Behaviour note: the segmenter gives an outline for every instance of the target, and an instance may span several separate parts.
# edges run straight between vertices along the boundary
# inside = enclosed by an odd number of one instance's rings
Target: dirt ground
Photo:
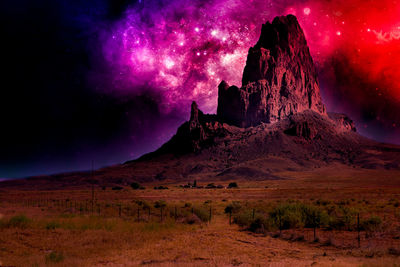
[[[92,191],[88,188],[79,190],[30,191],[26,190],[0,190],[0,262],[0,266],[169,266],[353,266],[398,266],[400,261],[400,207],[394,203],[400,199],[400,171],[392,171],[332,168],[299,173],[290,172],[282,173],[287,179],[275,181],[237,181],[239,189],[184,189],[173,183],[161,183],[145,184],[146,190],[134,190],[129,187],[118,190],[95,188],[94,195],[97,203],[102,203],[102,209],[99,214],[86,211],[85,205],[90,205]],[[264,202],[288,200],[312,201],[319,199],[334,201],[344,201],[366,206],[365,212],[381,216],[385,229],[369,237],[362,233],[360,249],[357,244],[357,233],[349,231],[326,231],[318,228],[319,242],[314,242],[312,229],[284,230],[282,236],[252,233],[234,224],[230,225],[228,216],[224,212],[225,205],[232,201]],[[176,222],[170,212],[161,223],[154,212],[152,220],[135,222],[135,211],[123,210],[119,216],[119,205],[126,207],[138,200],[145,200],[151,203],[163,199],[169,206],[182,208],[188,201],[195,206],[205,205],[213,210],[211,222],[189,224]],[[168,190],[153,190],[156,185],[168,186]],[[10,219],[19,215],[25,217],[16,223]],[[229,181],[216,182],[216,184],[228,185]]]

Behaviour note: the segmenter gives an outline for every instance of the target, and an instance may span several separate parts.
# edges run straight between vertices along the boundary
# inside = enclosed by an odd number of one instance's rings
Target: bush
[[[233,218],[233,222],[237,224],[241,227],[249,227],[253,220],[252,212],[248,211],[244,211],[244,212],[239,213],[234,216]]]
[[[157,208],[163,208],[167,206],[167,203],[163,200],[159,200],[155,202],[154,207]]]
[[[131,183],[131,185],[132,189],[137,190],[141,188],[141,185],[139,184],[140,183],[135,182]]]
[[[183,222],[189,224],[199,224],[203,221],[195,214],[191,215],[189,215],[185,218]]]
[[[382,223],[382,221],[380,217],[378,216],[371,216],[371,217],[367,219],[362,221],[360,227],[362,230],[369,231],[375,231],[379,229]]]
[[[236,213],[240,211],[241,207],[241,206],[240,202],[237,201],[233,201],[233,202],[229,204],[229,205],[225,207],[225,213]]]
[[[46,229],[49,230],[53,230],[60,227],[60,224],[58,222],[52,221],[50,223],[49,221],[46,225]]]
[[[316,227],[320,227],[328,225],[329,221],[329,217],[327,213],[323,210],[315,206],[302,203],[298,203],[289,203],[283,204],[277,207],[270,212],[270,217],[274,220],[275,224],[278,228],[285,229],[307,227],[311,228]]]
[[[230,184],[229,182],[228,188],[238,188],[238,186],[236,182],[231,182]]]
[[[123,189],[123,187],[119,186],[116,186],[112,187],[112,190],[117,190],[118,191]]]
[[[320,209],[320,208],[314,206],[308,205],[304,205],[303,203],[302,210],[304,215],[304,221],[305,227],[307,227],[311,228],[316,227],[318,228],[323,226],[327,226],[329,223],[329,219],[330,219],[326,211]]]
[[[54,251],[50,253],[51,254],[46,255],[45,259],[46,263],[58,263],[63,261],[64,260],[64,256],[61,252],[59,253]]]
[[[151,207],[150,203],[149,203],[146,201],[142,201],[141,204],[143,210],[149,210]]]
[[[304,226],[304,221],[302,212],[299,204],[281,204],[281,205],[273,209],[273,211],[269,214],[270,216],[273,220],[276,226],[281,229],[286,229],[302,227]]]
[[[193,209],[194,214],[202,221],[205,222],[209,221],[210,217],[209,219],[209,209],[201,207],[197,207]]]
[[[214,183],[211,183],[207,185],[206,188],[206,189],[217,188],[217,185],[216,187]]]
[[[29,225],[31,221],[31,219],[30,219],[24,215],[17,215],[12,217],[11,217],[6,225],[9,227],[23,228],[27,228]]]
[[[157,186],[159,187],[155,186],[154,189],[157,190],[165,190],[169,188],[165,186]]]
[[[255,233],[266,233],[266,231],[270,231],[274,229],[276,229],[271,220],[271,219],[264,216],[258,216],[253,220],[252,220],[248,229],[249,230]]]

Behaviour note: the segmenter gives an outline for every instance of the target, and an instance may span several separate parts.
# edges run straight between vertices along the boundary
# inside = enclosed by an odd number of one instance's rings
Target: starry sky
[[[362,134],[383,142],[400,143],[400,73],[400,2],[385,0],[309,0],[178,0],[89,0],[84,2],[76,0],[39,1],[17,0],[10,3],[1,3],[0,14],[6,70],[0,97],[0,119],[2,126],[0,145],[0,178],[15,177],[88,169],[93,160],[96,168],[125,161],[154,150],[173,135],[180,124],[188,118],[190,103],[195,99],[203,111],[215,114],[217,105],[217,86],[221,80],[240,86],[248,49],[257,42],[262,24],[278,15],[295,14],[304,31],[319,74],[322,97],[329,111],[346,113],[351,116]]]

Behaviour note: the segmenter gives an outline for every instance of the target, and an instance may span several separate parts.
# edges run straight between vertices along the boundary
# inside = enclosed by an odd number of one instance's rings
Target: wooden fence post
[[[175,223],[177,219],[177,208],[175,205],[175,215],[174,213]]]
[[[279,224],[279,231],[281,237],[282,226],[281,223],[281,212],[282,211],[278,210],[278,214]]]
[[[316,241],[316,221],[315,212],[313,212],[313,221],[314,235],[314,241]]]
[[[358,238],[357,236],[358,242],[358,246],[360,249],[360,225],[359,212],[357,215],[357,224]]]

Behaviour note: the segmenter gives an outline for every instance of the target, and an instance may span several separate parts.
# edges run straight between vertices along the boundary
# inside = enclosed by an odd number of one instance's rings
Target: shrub
[[[207,185],[206,188],[208,189],[213,188],[217,188],[217,185],[216,187],[214,183],[211,183]]]
[[[329,217],[326,211],[320,209],[320,208],[314,206],[308,205],[304,205],[303,203],[302,209],[304,216],[304,220],[305,227],[318,227],[327,226],[329,222]]]
[[[360,228],[363,230],[368,231],[374,231],[378,230],[382,223],[382,221],[380,217],[378,216],[371,216],[371,217],[367,219],[362,221],[361,224]]]
[[[30,219],[24,215],[17,215],[12,217],[11,217],[8,222],[7,225],[9,227],[23,228],[27,228],[31,221],[31,219]]]
[[[270,212],[270,216],[273,220],[276,226],[282,229],[288,229],[292,228],[303,227],[304,225],[304,221],[302,212],[299,204],[281,204],[280,206],[276,207]]]
[[[195,214],[191,215],[189,215],[185,218],[183,222],[189,224],[199,224],[203,221]]]
[[[139,184],[140,183],[135,182],[131,183],[131,185],[132,189],[137,190],[141,188],[141,185]]]
[[[315,204],[321,206],[326,206],[332,202],[328,200],[324,200],[318,199],[319,200],[315,201]]]
[[[45,259],[46,263],[58,263],[63,261],[64,260],[64,256],[61,252],[59,253],[54,251],[50,253],[51,254],[46,255]]]
[[[289,203],[283,204],[273,209],[270,213],[271,218],[274,220],[276,226],[282,229],[286,229],[304,227],[321,227],[327,225],[329,221],[329,217],[325,211],[315,206],[302,203],[295,202],[293,203]]]
[[[225,213],[236,213],[240,211],[241,207],[241,206],[240,202],[237,201],[233,201],[233,202],[229,204],[229,205],[225,207]]]
[[[193,209],[194,214],[202,221],[205,222],[209,221],[209,210],[206,208],[201,207],[197,207]]]
[[[159,200],[155,202],[154,205],[155,208],[163,208],[167,206],[167,203],[163,200]]]
[[[230,184],[229,182],[228,188],[238,188],[238,186],[236,182],[231,182]]]
[[[157,190],[165,190],[169,188],[165,186],[157,186],[159,187],[155,186],[154,189]]]
[[[58,222],[52,221],[50,223],[49,221],[46,225],[46,229],[49,230],[53,230],[60,227],[60,224]]]
[[[273,222],[270,218],[263,216],[258,216],[253,220],[252,220],[248,229],[249,230],[255,233],[266,233],[266,231],[270,231],[276,229]]]
[[[244,212],[239,213],[234,216],[233,218],[233,222],[237,224],[242,227],[246,226],[246,227],[250,226],[250,225],[253,220],[252,212],[248,211],[244,211]]]
[[[151,207],[150,203],[149,203],[146,201],[142,201],[141,205],[143,210],[149,210]]]
[[[123,187],[119,186],[116,186],[112,187],[112,190],[117,190],[118,191],[123,189]]]
[[[396,248],[392,247],[391,246],[388,250],[388,252],[390,255],[399,256],[400,256],[400,250]]]

